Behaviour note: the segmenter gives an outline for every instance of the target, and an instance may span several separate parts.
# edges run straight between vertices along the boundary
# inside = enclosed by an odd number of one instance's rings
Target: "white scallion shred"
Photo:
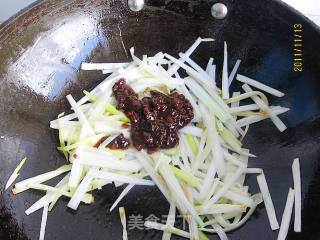
[[[126,186],[126,187],[121,193],[118,198],[117,198],[113,204],[110,209],[110,212],[113,211],[113,210],[119,203],[128,193],[135,185],[133,184],[128,184],[128,186]]]
[[[224,42],[224,59],[223,63],[222,78],[222,95],[223,99],[228,99],[229,97],[229,86],[228,71],[228,59],[227,48],[227,44],[228,43]]]
[[[278,235],[278,240],[285,240],[287,235],[291,219],[293,207],[294,201],[294,190],[291,188],[290,188],[288,193],[284,211],[282,217],[281,226]]]
[[[48,172],[34,177],[24,180],[15,184],[14,189],[11,191],[15,194],[22,192],[28,189],[29,189],[28,185],[34,183],[41,183],[47,181],[60,175],[71,170],[72,165],[71,164],[69,165],[64,165],[57,169],[53,171]]]
[[[295,158],[292,165],[293,178],[294,182],[294,193],[295,197],[294,204],[295,209],[294,214],[295,218],[294,219],[294,231],[297,232],[301,232],[301,182],[300,165],[299,158]]]
[[[169,225],[165,225],[160,223],[149,221],[145,221],[144,225],[147,229],[148,228],[159,230],[164,232],[168,232],[176,235],[179,236],[186,238],[190,238],[190,233],[180,229],[173,227]]]
[[[11,175],[8,179],[8,180],[5,186],[5,190],[7,190],[13,183],[17,178],[19,176],[19,172],[22,167],[25,163],[27,159],[28,158],[24,157],[15,169]]]
[[[89,189],[90,184],[93,178],[90,176],[85,176],[80,184],[76,190],[73,196],[70,200],[67,206],[75,210],[77,209],[81,201],[81,200],[85,194]]]
[[[247,77],[240,74],[237,74],[237,80],[243,83],[245,83],[261,90],[275,96],[279,97],[283,97],[284,95],[285,94],[275,89],[261,83],[257,81]]]
[[[229,86],[231,85],[234,79],[235,75],[238,70],[239,66],[241,62],[242,61],[238,59],[235,64],[234,67],[231,72],[228,79]]]
[[[251,96],[251,97],[255,103],[259,106],[261,110],[265,111],[270,117],[270,118],[279,130],[281,132],[283,132],[287,128],[285,125],[277,115],[273,113],[270,109],[259,97],[255,96]],[[253,91],[246,83],[245,85],[244,83],[243,88],[247,93]]]
[[[128,236],[126,228],[126,216],[124,207],[120,207],[119,209],[119,213],[121,221],[121,223],[123,227],[123,240],[128,240]]]
[[[48,212],[48,205],[45,205],[43,209],[43,212],[41,222],[40,232],[39,236],[39,240],[44,240],[45,235],[45,231],[47,222]]]
[[[266,179],[264,174],[263,173],[257,176],[257,181],[258,183],[262,194],[266,209],[270,224],[272,230],[275,230],[279,228],[279,223],[278,223],[274,207],[270,193],[268,187]]]
[[[170,203],[170,205],[169,212],[167,217],[166,224],[167,226],[171,226],[173,227],[175,223],[176,207],[174,203]],[[169,232],[163,232],[162,240],[170,240],[171,238],[171,234],[173,233]]]
[[[220,238],[222,240],[228,240],[228,238],[226,234],[221,226],[217,224],[212,224],[213,229],[214,229]]]

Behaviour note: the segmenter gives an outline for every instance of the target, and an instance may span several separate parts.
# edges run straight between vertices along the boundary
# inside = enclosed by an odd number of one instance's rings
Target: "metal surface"
[[[144,0],[128,0],[128,5],[131,10],[136,12],[142,10],[144,6]]]
[[[223,19],[227,16],[228,10],[226,5],[222,3],[216,3],[212,5],[211,10],[211,14],[214,18],[219,19]]]
[[[199,36],[216,38],[216,42],[203,44],[192,57],[204,66],[209,57],[215,56],[220,79],[223,54],[223,41],[228,41],[230,68],[239,57],[242,61],[239,71],[244,74],[270,85],[286,93],[285,97],[279,99],[271,98],[273,104],[291,108],[290,112],[281,117],[289,129],[280,134],[269,120],[254,125],[250,129],[244,145],[259,157],[250,160],[251,167],[263,167],[267,178],[279,220],[282,214],[288,189],[292,185],[291,164],[294,157],[301,157],[303,210],[303,232],[297,235],[290,227],[288,239],[320,240],[320,191],[320,143],[320,97],[319,93],[320,65],[319,47],[320,37],[319,30],[304,18],[275,1],[266,0],[262,9],[260,0],[225,2],[229,10],[228,17],[223,20],[215,20],[210,13],[211,1],[148,1],[143,11],[137,13],[129,10],[126,1],[81,1],[49,0],[40,3],[2,25],[0,31],[0,135],[5,137],[0,139],[0,240],[38,239],[41,211],[26,217],[24,211],[43,194],[36,191],[30,191],[14,196],[9,192],[2,191],[7,178],[23,156],[27,156],[29,160],[22,170],[19,180],[56,168],[66,162],[56,149],[58,142],[56,132],[49,129],[49,121],[69,108],[65,96],[70,92],[78,100],[84,89],[89,89],[105,77],[99,72],[78,71],[81,61],[104,62],[114,62],[128,60],[128,48],[134,46],[138,55],[155,53],[160,50],[174,54],[184,50]],[[84,239],[88,240],[121,239],[122,229],[117,210],[109,214],[108,209],[121,191],[110,186],[95,194],[96,202],[90,206],[82,205],[76,213],[66,208],[67,199],[61,200],[48,217],[46,240]],[[152,214],[159,218],[168,213],[169,205],[156,188],[136,187],[120,204],[125,207],[128,221],[132,215],[146,217]],[[241,228],[229,234],[231,240],[245,239],[276,240],[277,233],[270,230],[265,208],[261,205],[250,220]],[[303,24],[303,44],[304,72],[298,73],[293,71],[293,26],[296,22]],[[135,229],[128,230],[130,239],[161,239],[161,232]],[[258,191],[254,176],[247,179],[253,193]]]

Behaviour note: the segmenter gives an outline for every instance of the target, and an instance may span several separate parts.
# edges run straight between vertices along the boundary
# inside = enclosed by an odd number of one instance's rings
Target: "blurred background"
[[[301,12],[313,21],[319,26],[320,26],[320,0],[282,0],[299,11]],[[9,18],[11,16],[30,4],[36,1],[34,0],[0,0],[0,22],[2,22]]]
[[[34,0],[0,0],[0,22],[2,22],[6,20],[11,16],[14,14],[27,6],[32,3],[36,1]]]

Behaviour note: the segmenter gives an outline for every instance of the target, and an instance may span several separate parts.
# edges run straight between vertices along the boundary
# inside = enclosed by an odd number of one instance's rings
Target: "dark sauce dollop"
[[[123,134],[120,134],[112,141],[107,145],[108,148],[113,149],[127,149],[129,146],[129,140],[125,138]],[[96,148],[98,148],[108,137],[109,136],[104,136],[93,146]]]
[[[131,124],[131,137],[134,147],[139,150],[143,149],[147,149],[148,153],[152,153],[160,149],[167,149],[175,147],[179,142],[178,130],[190,123],[194,116],[192,106],[188,100],[183,95],[176,92],[173,92],[167,95],[157,91],[150,91],[150,97],[146,97],[139,99],[138,94],[126,83],[125,79],[120,79],[113,85],[113,93],[118,103],[117,108],[125,113],[130,120]]]

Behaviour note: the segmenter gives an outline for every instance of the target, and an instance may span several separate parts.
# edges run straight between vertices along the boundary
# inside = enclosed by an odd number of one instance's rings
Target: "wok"
[[[288,107],[292,110],[281,117],[289,128],[281,134],[268,119],[251,127],[244,145],[259,157],[251,159],[250,166],[264,168],[279,221],[282,215],[288,190],[292,183],[291,165],[293,158],[299,157],[301,162],[303,205],[302,220],[303,224],[301,234],[293,233],[293,223],[289,230],[288,239],[320,240],[320,101],[319,86],[320,81],[319,28],[282,2],[270,0],[222,1],[228,6],[229,14],[224,20],[216,20],[210,14],[210,7],[216,1],[196,0],[149,0],[141,12],[132,12],[128,8],[125,0],[106,0],[84,1],[48,0],[37,2],[2,24],[0,30],[0,146],[0,240],[37,239],[40,226],[41,210],[27,217],[23,212],[42,195],[36,191],[30,191],[14,196],[8,191],[3,191],[5,182],[23,155],[30,159],[21,171],[20,180],[54,169],[65,161],[56,148],[58,142],[56,133],[49,129],[49,121],[68,108],[65,96],[71,92],[77,100],[82,94],[82,90],[91,88],[105,78],[100,72],[86,72],[78,70],[82,61],[99,62],[114,62],[128,60],[128,48],[134,46],[138,55],[155,53],[160,50],[174,54],[184,51],[198,36],[216,38],[214,43],[202,44],[192,58],[204,65],[209,57],[215,56],[220,78],[221,70],[223,41],[228,41],[230,61],[232,66],[238,58],[242,60],[239,71],[287,93],[282,99],[270,98],[273,104]],[[96,201],[90,206],[82,205],[76,213],[66,208],[66,199],[61,200],[49,215],[46,233],[46,240],[83,239],[122,239],[122,229],[117,210],[111,213],[107,210],[122,190],[109,186],[94,194]],[[120,204],[126,207],[127,219],[144,219],[150,216],[160,218],[168,212],[169,205],[157,189],[137,187]],[[228,234],[231,239],[254,239],[265,240],[276,239],[277,232],[271,231],[265,209],[262,204],[250,220],[241,228]],[[293,68],[293,58],[294,24],[303,24],[303,72],[295,72]],[[162,232],[142,230],[136,228],[129,231],[129,239],[161,239]],[[255,176],[246,179],[253,192],[258,192]]]

